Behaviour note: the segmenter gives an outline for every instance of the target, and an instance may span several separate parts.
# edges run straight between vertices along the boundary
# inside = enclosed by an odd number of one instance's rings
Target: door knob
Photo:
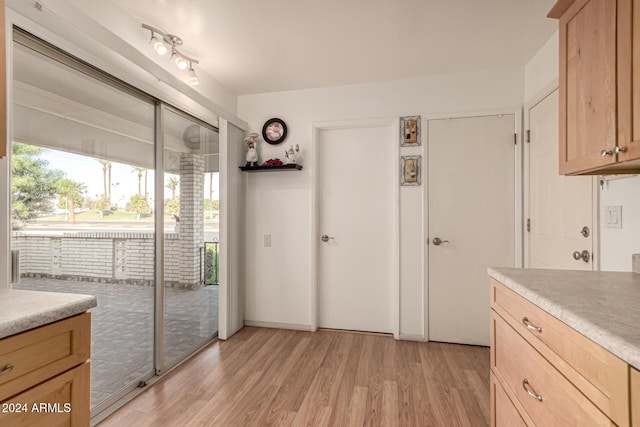
[[[615,154],[624,153],[628,150],[627,149],[626,147],[620,147],[616,146],[614,150]]]
[[[576,251],[573,253],[573,257],[575,260],[579,260],[581,259],[586,263],[588,263],[590,259],[590,254],[588,250],[583,250],[582,252],[578,251]]]
[[[327,234],[325,234],[321,236],[321,240],[324,242],[328,242],[330,240],[334,239],[334,237],[326,235]]]
[[[447,240],[443,240],[438,237],[435,237],[432,241],[433,244],[437,246],[441,245],[442,243],[446,243],[450,242]]]
[[[609,150],[602,150],[601,152],[601,156],[604,157],[611,156],[613,155],[613,151]]]
[[[590,233],[590,231],[589,227],[585,226],[584,226],[581,231],[581,233],[585,238],[589,237]]]

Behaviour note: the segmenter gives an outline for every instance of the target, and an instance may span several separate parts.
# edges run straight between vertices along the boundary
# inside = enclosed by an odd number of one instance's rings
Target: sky
[[[49,162],[50,167],[64,171],[68,178],[84,183],[87,188],[85,195],[95,200],[104,194],[103,173],[103,167],[95,158],[73,154],[57,150],[43,149],[41,157]],[[131,165],[120,163],[112,162],[111,177],[112,190],[111,190],[112,202],[123,208],[131,196],[138,193],[138,175]],[[147,191],[149,192],[150,200],[154,200],[154,171],[149,170],[147,176]],[[213,200],[219,199],[219,174],[215,172],[213,182]],[[205,176],[205,198],[209,198],[209,176]],[[171,198],[171,190],[165,187],[165,199]],[[165,185],[169,178],[179,176],[171,174],[165,174]],[[144,176],[143,174],[141,188],[144,193]],[[178,189],[175,195],[179,195]]]

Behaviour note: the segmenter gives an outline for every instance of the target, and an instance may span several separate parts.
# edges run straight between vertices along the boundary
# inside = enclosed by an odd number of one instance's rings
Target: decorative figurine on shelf
[[[244,141],[247,153],[246,154],[246,166],[258,166],[257,142],[256,139],[259,135],[256,133],[252,133],[244,139]]]
[[[297,160],[297,154],[300,150],[299,144],[296,144],[295,149],[295,151],[293,145],[288,149],[285,153],[286,164],[296,164]]]

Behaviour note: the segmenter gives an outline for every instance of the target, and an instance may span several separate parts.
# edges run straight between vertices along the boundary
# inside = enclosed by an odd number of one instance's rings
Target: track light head
[[[150,42],[154,48],[156,52],[160,55],[165,55],[168,51],[168,50],[165,44],[154,35],[152,35]]]
[[[174,60],[174,61],[179,70],[186,70],[189,66],[189,64],[187,60],[181,56],[177,54]]]
[[[188,83],[193,86],[195,86],[199,85],[199,79],[196,74],[195,71],[192,67],[190,67],[189,72]]]

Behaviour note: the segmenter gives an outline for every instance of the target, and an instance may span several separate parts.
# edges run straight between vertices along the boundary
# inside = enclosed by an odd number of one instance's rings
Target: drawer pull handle
[[[528,394],[533,397],[540,402],[544,401],[543,400],[543,397],[535,392],[533,389],[530,385],[527,379],[526,378],[522,381],[522,385],[524,389],[527,393]]]
[[[538,332],[538,333],[542,333],[542,328],[534,325],[530,323],[527,317],[523,317],[522,320],[522,324],[528,328],[532,330],[534,330]]]
[[[0,372],[0,376],[2,376],[9,373],[14,367],[12,364],[7,364]]]

